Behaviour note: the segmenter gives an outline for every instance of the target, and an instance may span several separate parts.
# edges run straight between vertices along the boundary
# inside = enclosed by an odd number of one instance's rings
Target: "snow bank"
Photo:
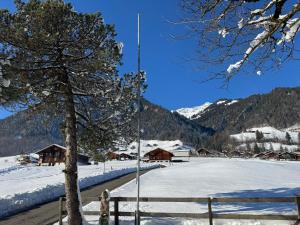
[[[294,196],[300,193],[299,181],[300,177],[299,171],[300,167],[300,162],[273,162],[257,160],[229,159],[207,158],[198,158],[186,163],[174,164],[168,167],[148,172],[141,177],[141,196],[154,197],[205,197],[209,196],[214,197],[275,197]],[[243,204],[213,204],[213,210],[215,213],[268,214],[296,214],[296,209],[295,204],[278,203],[266,204],[247,203]],[[149,212],[175,212],[198,213],[207,212],[207,205],[195,203],[146,203],[141,203],[141,210]],[[142,218],[142,224],[152,225],[157,224],[167,224],[184,225],[195,224],[208,225],[208,220],[164,218]],[[287,225],[293,223],[285,221],[258,221],[242,220],[238,221],[228,220],[215,220],[213,224],[224,225]],[[134,197],[136,193],[136,184],[132,181],[120,187],[112,192],[112,196],[125,196]],[[120,211],[135,211],[135,203],[120,203]],[[84,207],[85,210],[99,210],[99,203],[93,202]],[[121,224],[133,224],[133,218],[121,218]],[[96,224],[97,217],[87,217],[91,224]]]
[[[16,165],[12,167],[4,169],[0,172],[0,180],[1,184],[0,189],[0,218],[23,210],[42,203],[53,200],[64,194],[64,175],[62,171],[63,166],[46,167],[28,166],[18,166]],[[79,166],[79,184],[81,189],[130,173],[135,172],[136,161],[112,161],[106,163],[106,173],[103,173],[103,164],[86,166]],[[156,167],[158,165],[150,164],[142,164],[143,169]]]

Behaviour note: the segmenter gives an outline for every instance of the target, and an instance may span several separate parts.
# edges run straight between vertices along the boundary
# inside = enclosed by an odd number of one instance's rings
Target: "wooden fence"
[[[231,219],[242,220],[246,219],[255,220],[284,220],[295,221],[295,225],[300,224],[300,196],[293,197],[285,197],[247,198],[180,198],[167,198],[145,197],[140,198],[140,202],[183,202],[206,203],[209,210],[205,213],[175,213],[153,212],[144,212],[142,211],[139,213],[140,217],[161,217],[184,218],[208,219],[210,225],[213,225],[213,219]],[[231,214],[213,213],[213,203],[280,203],[295,203],[297,210],[298,215],[263,214],[258,215],[252,214]],[[127,212],[119,211],[119,202],[132,202],[136,201],[136,198],[130,197],[113,197],[109,200],[114,203],[114,211],[111,212],[111,215],[114,216],[115,225],[119,225],[119,216],[135,216],[135,212]],[[62,219],[66,212],[63,207],[64,197],[61,197],[59,203],[59,225],[62,225]],[[99,211],[83,211],[84,215],[90,215],[99,216]],[[100,198],[88,198],[88,200],[93,201],[100,201]]]

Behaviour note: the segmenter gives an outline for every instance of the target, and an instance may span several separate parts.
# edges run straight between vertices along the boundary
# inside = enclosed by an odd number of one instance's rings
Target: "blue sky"
[[[174,25],[168,21],[174,21],[179,18],[181,13],[177,0],[78,0],[70,0],[73,4],[76,11],[85,12],[93,12],[100,11],[103,15],[105,22],[115,24],[118,35],[117,40],[124,42],[123,59],[123,65],[119,68],[121,73],[131,72],[136,71],[137,63],[136,57],[137,49],[136,45],[137,41],[137,12],[141,13],[141,19],[142,27],[141,34],[142,68],[147,72],[147,80],[149,87],[145,95],[147,99],[168,109],[173,109],[198,105],[202,104],[207,101],[214,101],[220,98],[240,98],[259,93],[265,93],[269,92],[276,87],[291,87],[300,86],[300,81],[299,74],[300,63],[295,61],[287,63],[279,70],[275,70],[263,73],[263,76],[249,75],[239,75],[232,79],[227,89],[220,88],[223,81],[219,80],[215,80],[204,83],[199,82],[207,77],[206,71],[197,71],[194,65],[186,62],[186,59],[194,56],[196,45],[195,40],[173,40],[170,35],[183,34],[184,28],[180,25]],[[13,9],[13,0],[0,1],[0,8],[6,8]],[[0,109],[0,119],[9,115],[10,113]]]

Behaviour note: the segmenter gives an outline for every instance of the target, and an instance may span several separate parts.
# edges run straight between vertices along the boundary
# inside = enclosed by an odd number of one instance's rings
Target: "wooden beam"
[[[140,197],[140,202],[195,202],[206,203],[208,202],[208,198],[169,198],[151,197]],[[120,201],[124,201],[131,202],[136,201],[136,198],[132,197],[118,197],[119,202]],[[113,200],[117,197],[113,197],[112,196],[111,201],[115,201]]]
[[[296,202],[298,213],[298,220],[300,220],[300,195],[297,195],[295,200]]]
[[[208,198],[208,209],[209,221],[209,225],[213,225],[213,218],[212,207],[212,203],[211,198]]]
[[[120,199],[116,198],[114,200],[114,213],[115,225],[119,225],[119,200]]]

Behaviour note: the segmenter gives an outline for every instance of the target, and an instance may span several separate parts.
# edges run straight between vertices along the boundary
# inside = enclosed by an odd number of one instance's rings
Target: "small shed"
[[[149,159],[149,161],[171,161],[174,156],[174,154],[166,150],[159,148],[157,148],[149,152],[147,152],[144,156],[144,157]]]
[[[58,164],[62,163],[65,163],[66,157],[66,148],[62,146],[56,144],[52,144],[36,152],[34,153],[38,155],[39,155],[38,165],[45,165],[54,166],[57,162]],[[77,162],[81,164],[89,164],[89,157],[85,155],[81,154],[77,154]]]

